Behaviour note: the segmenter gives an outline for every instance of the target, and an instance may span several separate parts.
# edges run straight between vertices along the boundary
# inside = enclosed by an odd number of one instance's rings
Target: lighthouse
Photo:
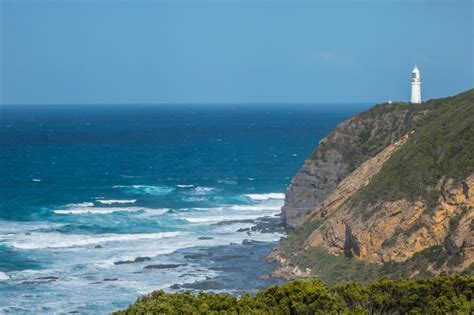
[[[411,98],[410,102],[413,103],[421,103],[421,87],[420,72],[416,64],[412,72],[411,87]]]

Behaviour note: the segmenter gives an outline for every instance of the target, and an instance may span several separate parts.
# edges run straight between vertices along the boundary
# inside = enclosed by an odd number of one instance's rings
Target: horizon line
[[[324,102],[326,101],[310,102],[195,102],[197,103],[189,102],[173,102],[165,103],[167,102],[153,103],[85,103],[0,103],[0,106],[70,106],[85,106],[83,105],[99,106],[106,105],[104,106],[115,105],[144,105],[149,106],[172,105],[182,106],[183,105],[326,105],[349,104],[383,104],[388,102],[389,100],[385,101],[362,101],[354,102],[336,101],[332,101]],[[398,101],[392,100],[392,102],[406,102],[404,101]]]

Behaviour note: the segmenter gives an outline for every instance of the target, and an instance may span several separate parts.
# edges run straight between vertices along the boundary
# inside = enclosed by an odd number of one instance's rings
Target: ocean
[[[180,105],[2,105],[0,112],[0,313],[60,313],[103,314],[126,307],[141,295],[160,288],[167,291],[188,290],[206,290],[239,294],[256,290],[277,283],[278,279],[264,280],[263,275],[268,274],[273,266],[262,259],[285,234],[279,220],[280,209],[284,201],[284,192],[291,179],[322,137],[347,117],[368,108],[370,104],[236,104]]]

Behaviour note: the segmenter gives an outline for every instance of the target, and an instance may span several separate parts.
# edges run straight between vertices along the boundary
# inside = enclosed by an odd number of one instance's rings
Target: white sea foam
[[[84,202],[80,203],[75,203],[66,205],[66,207],[70,208],[81,207],[93,207],[94,205],[94,203],[90,202]]]
[[[197,195],[203,195],[215,192],[216,190],[215,188],[209,187],[203,187],[199,186],[194,189],[194,193]]]
[[[64,226],[64,224],[48,222],[28,222],[12,221],[8,221],[0,220],[0,236],[2,235],[22,233],[38,230],[58,228]]]
[[[285,194],[283,193],[266,193],[264,194],[246,194],[245,196],[253,200],[261,201],[262,200],[279,199],[283,199],[285,198]]]
[[[237,211],[277,211],[281,209],[282,205],[283,204],[272,204],[262,205],[256,204],[258,205],[236,205],[229,207],[229,209]]]
[[[95,214],[109,214],[117,212],[136,212],[141,211],[148,210],[147,208],[139,207],[69,207],[71,208],[63,209],[53,210],[54,213],[59,214],[88,214],[86,213]]]
[[[213,212],[218,211],[222,211],[226,208],[221,206],[222,207],[212,207],[208,208],[202,207],[184,208],[181,208],[180,211],[211,211]]]
[[[191,185],[179,184],[177,185],[176,186],[176,187],[181,188],[190,188],[195,186],[190,184]]]
[[[33,178],[32,181],[35,182],[41,182],[41,179],[39,179]]]
[[[188,217],[184,217],[182,218],[191,223],[214,223],[226,221],[243,220],[256,219],[263,216],[261,215],[263,214],[247,214],[245,215],[230,215],[208,216],[202,216]]]
[[[119,188],[124,190],[129,193],[136,194],[162,195],[165,195],[170,193],[176,189],[177,188],[165,186],[140,185],[122,186],[124,185],[115,185],[117,186],[113,186],[113,188]]]
[[[2,236],[1,239],[7,244],[19,249],[27,249],[64,248],[77,247],[112,242],[125,242],[145,240],[154,240],[175,237],[183,234],[180,232],[167,232],[151,233],[129,234],[104,234],[96,235],[64,234],[53,232],[47,233],[37,232],[39,233],[33,232],[28,235],[24,234],[19,234],[12,236]]]
[[[10,279],[9,277],[6,273],[2,272],[0,272],[0,281],[10,280],[8,279]]]
[[[100,200],[96,201],[102,204],[106,204],[108,205],[115,204],[125,204],[134,203],[138,200],[134,199],[126,200],[117,200],[111,199],[113,200]]]

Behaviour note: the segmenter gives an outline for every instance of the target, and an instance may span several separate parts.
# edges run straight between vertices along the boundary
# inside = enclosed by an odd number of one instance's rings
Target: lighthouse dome
[[[412,73],[418,73],[419,75],[420,72],[417,66],[415,65],[414,69],[413,69]]]

